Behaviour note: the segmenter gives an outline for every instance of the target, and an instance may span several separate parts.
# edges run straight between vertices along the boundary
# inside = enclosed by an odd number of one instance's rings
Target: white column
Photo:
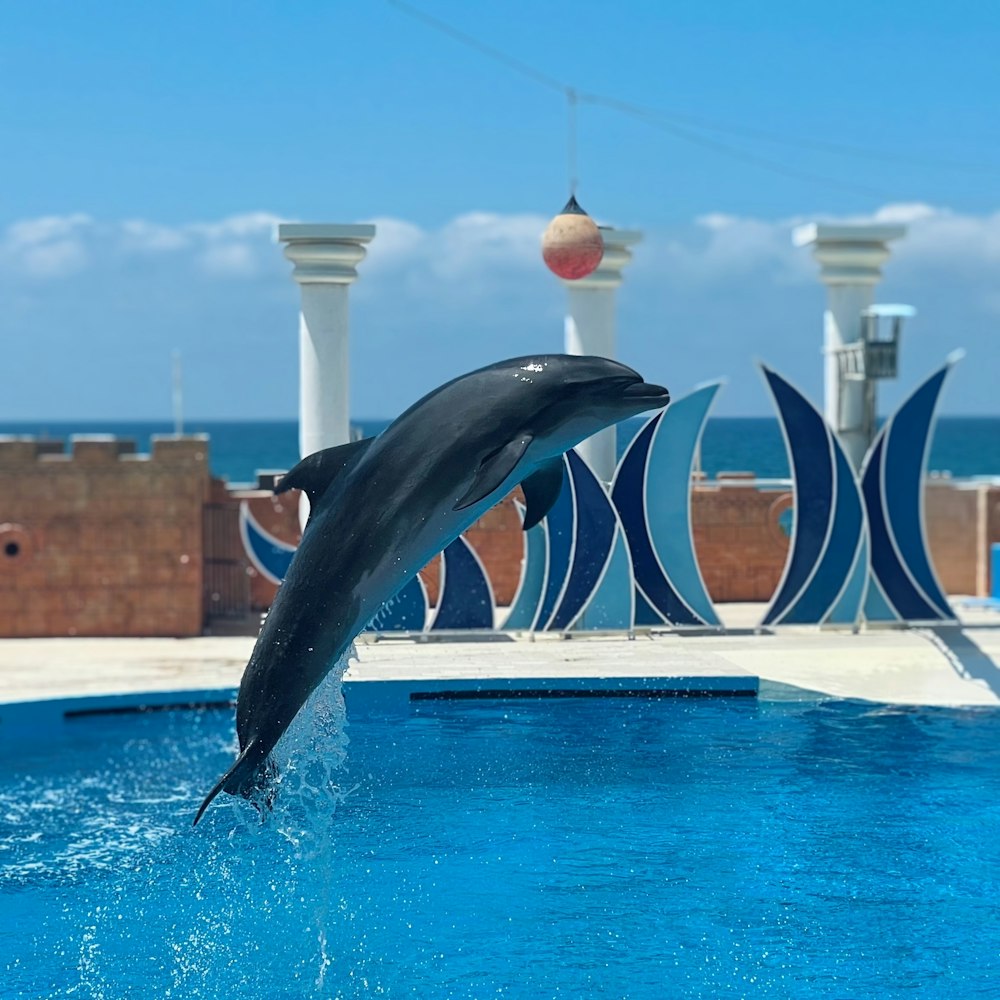
[[[304,457],[322,449],[345,443],[350,439],[349,406],[349,323],[348,287],[357,277],[356,265],[365,257],[365,245],[375,237],[374,225],[282,224],[278,230],[278,240],[286,244],[284,254],[294,265],[293,278],[299,284],[301,297],[300,328],[300,455]]]
[[[564,281],[568,294],[568,311],[565,320],[565,352],[574,355],[595,355],[614,359],[616,355],[615,293],[623,279],[622,271],[632,258],[631,247],[642,239],[642,232],[601,227],[605,247],[603,259],[596,270],[582,279]],[[577,448],[600,480],[610,483],[616,464],[616,429],[611,427],[580,444]]]
[[[888,241],[904,237],[907,227],[900,225],[862,225],[817,223],[798,227],[793,231],[793,243],[798,246],[812,246],[814,256],[821,265],[820,279],[827,286],[827,307],[824,318],[824,344],[825,362],[824,399],[826,419],[837,432],[848,456],[855,468],[859,469],[869,445],[866,414],[866,378],[845,379],[841,376],[837,350],[844,345],[859,342],[863,335],[861,312],[874,303],[874,288],[882,278],[881,266],[889,257]]]

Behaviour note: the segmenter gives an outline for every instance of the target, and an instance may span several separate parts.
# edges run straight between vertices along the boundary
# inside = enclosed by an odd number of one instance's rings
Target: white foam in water
[[[136,844],[137,852],[113,844],[122,876],[106,886],[69,938],[75,943],[78,985],[52,995],[78,994],[102,999],[121,995],[118,970],[128,967],[147,973],[149,995],[209,997],[236,995],[325,995],[326,973],[358,958],[330,950],[329,929],[346,903],[334,898],[330,879],[336,845],[335,813],[345,794],[341,786],[348,741],[341,683],[350,657],[356,655],[352,646],[308,700],[274,750],[277,775],[269,795],[271,807],[258,803],[260,812],[240,797],[223,796],[198,828],[176,827],[159,843]],[[187,853],[189,868],[176,870],[164,881],[160,852]],[[286,967],[303,986],[285,993],[291,984],[269,984],[267,977],[275,967]],[[189,820],[187,808],[174,813]],[[169,841],[183,837],[184,846]],[[313,990],[303,988],[312,979]]]
[[[333,826],[335,812],[345,793],[339,782],[347,755],[346,711],[342,690],[342,680],[351,658],[358,658],[354,644],[335,665],[299,712],[271,754],[276,773],[272,787],[264,790],[259,801],[254,803],[259,811],[259,818],[248,818],[244,809],[244,821],[272,827],[293,847],[298,862],[317,870],[332,862],[330,855],[335,841]],[[334,907],[329,880],[323,879],[320,897],[316,899],[312,925],[317,945],[316,989],[322,991],[327,971],[335,960],[328,954],[326,928]]]
[[[272,781],[254,802],[257,811],[249,815],[244,808],[241,812],[250,822],[275,823],[278,831],[296,845],[310,839],[326,840],[329,823],[344,795],[339,783],[347,752],[346,712],[342,691],[342,680],[351,658],[357,658],[354,645],[335,665],[306,702],[276,746],[271,756],[276,772]]]

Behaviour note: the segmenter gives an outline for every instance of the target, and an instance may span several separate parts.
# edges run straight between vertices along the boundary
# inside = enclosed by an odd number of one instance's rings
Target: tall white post
[[[869,429],[871,422],[866,415],[867,377],[842,370],[842,348],[863,340],[862,311],[873,304],[875,287],[882,277],[881,266],[889,257],[888,241],[904,237],[907,228],[902,225],[862,225],[817,223],[797,227],[792,234],[796,246],[810,246],[821,267],[820,278],[827,288],[827,307],[824,319],[825,378],[824,389],[826,419],[837,433],[855,469],[859,469],[870,444]]]
[[[584,278],[564,281],[568,291],[568,311],[565,320],[565,352],[574,355],[595,355],[615,359],[616,353],[615,293],[623,279],[622,271],[632,258],[631,247],[642,239],[642,232],[601,227],[605,247],[603,259],[596,270]],[[608,484],[613,476],[616,464],[616,429],[612,426],[580,444],[577,448],[600,480]]]
[[[350,440],[349,403],[349,318],[348,287],[357,277],[356,265],[365,257],[365,245],[375,237],[374,225],[280,224],[278,231],[278,240],[286,244],[284,254],[294,265],[293,278],[299,284],[301,297],[300,328],[300,455],[304,457],[317,451],[344,443]]]

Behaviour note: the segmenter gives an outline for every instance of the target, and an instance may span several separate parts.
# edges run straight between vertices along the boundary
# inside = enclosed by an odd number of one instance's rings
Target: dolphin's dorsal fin
[[[334,479],[363,455],[374,439],[372,437],[315,452],[305,458],[281,478],[274,491],[277,495],[294,488],[304,491],[308,496],[311,508],[315,510],[317,503]]]
[[[506,445],[484,458],[469,489],[455,505],[454,510],[462,510],[480,501],[500,487],[512,472],[525,453],[532,440],[532,434],[526,434],[512,440]]]
[[[553,507],[562,489],[565,468],[562,456],[548,461],[521,483],[527,505],[522,529],[527,531],[539,523]]]

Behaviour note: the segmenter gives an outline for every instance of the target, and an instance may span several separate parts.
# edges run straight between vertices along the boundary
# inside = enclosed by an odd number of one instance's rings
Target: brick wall
[[[783,572],[789,544],[789,512],[794,504],[791,490],[757,489],[750,473],[726,473],[720,481],[696,483],[692,492],[692,519],[695,549],[706,586],[714,602],[767,602],[773,596]],[[946,592],[958,594],[986,594],[989,586],[986,570],[989,541],[1000,542],[1000,487],[958,488],[952,483],[932,480],[927,484],[926,503],[929,548]],[[466,536],[485,564],[499,605],[509,604],[517,589],[523,556],[523,538],[512,496],[477,522]],[[280,503],[267,492],[249,494],[252,511],[263,526],[282,539],[294,542],[299,538],[296,503]],[[433,606],[437,599],[439,560],[435,560],[421,572]],[[254,585],[255,601],[261,609],[268,607],[276,588],[259,578]]]
[[[985,596],[990,593],[989,549],[991,544],[1000,543],[1000,487],[983,483],[958,486],[945,480],[929,480],[925,490],[925,508],[928,542],[933,562],[943,587],[947,593]]]
[[[202,438],[155,439],[151,456],[136,455],[132,441],[77,439],[67,454],[60,442],[0,438],[0,636],[198,635],[215,608],[244,605],[248,613],[267,609],[277,588],[253,569],[242,550],[235,518],[244,499],[263,528],[294,545],[298,540],[298,493],[275,498],[269,489],[231,491],[208,474],[208,442]],[[770,600],[780,579],[788,549],[787,516],[793,498],[787,490],[757,490],[748,474],[729,474],[724,484],[696,482],[691,496],[695,546],[708,591],[716,602]],[[929,545],[938,573],[948,593],[989,593],[988,552],[990,542],[1000,542],[1000,487],[982,485],[969,488],[931,479],[925,490]],[[512,496],[471,527],[467,536],[487,568],[499,605],[512,601],[520,576],[524,542]],[[438,597],[439,559],[421,571],[433,605]]]
[[[75,439],[68,455],[59,443],[17,439],[0,439],[0,636],[193,636],[202,632],[202,513],[208,490],[208,441],[201,437],[154,440],[151,456],[136,455],[134,442],[118,439]]]
[[[733,485],[701,485],[694,488],[691,501],[692,525],[696,555],[707,590],[714,602],[768,601],[776,589],[782,574],[789,546],[789,536],[782,527],[782,514],[792,508],[791,491],[757,490],[750,481],[734,477],[727,481]]]

